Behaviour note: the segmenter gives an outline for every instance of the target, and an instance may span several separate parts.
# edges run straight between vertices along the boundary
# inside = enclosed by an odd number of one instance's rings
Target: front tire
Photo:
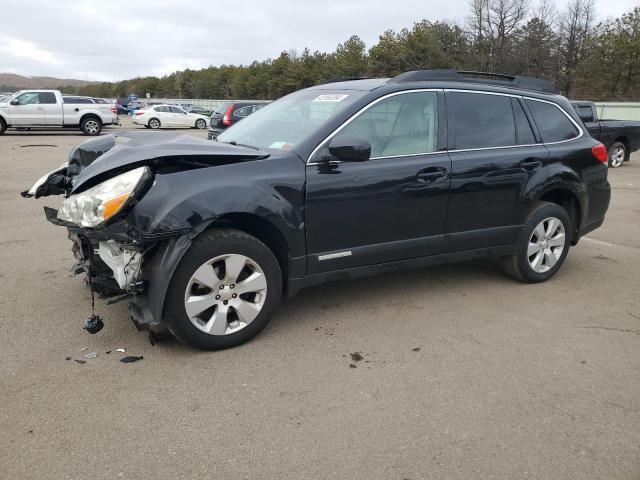
[[[572,222],[566,210],[559,205],[547,202],[537,202],[527,217],[523,226],[517,237],[515,245],[516,251],[514,255],[501,258],[501,265],[507,274],[526,283],[536,283],[545,281],[552,277],[560,268],[568,254],[573,232]]]
[[[2,117],[0,117],[0,135],[4,134],[4,131],[5,133],[7,127],[6,123]]]
[[[158,129],[161,127],[161,123],[159,119],[155,118],[151,118],[148,122],[148,127],[152,129]]]
[[[621,142],[614,142],[609,151],[609,166],[613,168],[617,168],[623,165],[623,163],[627,158],[627,153],[625,144]]]
[[[84,117],[81,122],[80,127],[84,134],[90,136],[95,136],[99,135],[102,129],[102,124],[100,120],[94,117]]]
[[[278,262],[269,248],[256,238],[241,231],[229,229],[215,229],[207,232],[196,238],[176,269],[170,283],[164,310],[164,317],[173,335],[182,342],[190,346],[207,350],[217,350],[233,347],[247,342],[259,333],[269,322],[273,311],[280,301],[282,290],[282,275]]]

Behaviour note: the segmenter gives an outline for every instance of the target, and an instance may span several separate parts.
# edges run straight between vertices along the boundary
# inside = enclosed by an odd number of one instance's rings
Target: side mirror
[[[15,99],[14,99],[10,101],[10,105],[11,105],[15,106],[20,105],[19,100]]]
[[[342,161],[346,161],[359,162],[368,160],[371,155],[371,144],[365,139],[357,137],[345,136],[334,137],[330,142],[329,147],[329,153],[333,156]]]

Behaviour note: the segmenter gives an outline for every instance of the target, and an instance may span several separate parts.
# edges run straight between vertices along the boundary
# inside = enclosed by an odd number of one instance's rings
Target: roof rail
[[[405,72],[392,78],[387,82],[391,84],[426,81],[447,81],[486,84],[523,89],[555,94],[557,91],[554,82],[536,78],[516,75],[516,76],[493,73],[470,71],[459,71],[451,69],[442,69],[438,70],[421,70]]]
[[[340,77],[338,78],[330,79],[319,83],[319,85],[321,85],[333,83],[350,81],[371,79],[373,77]]]

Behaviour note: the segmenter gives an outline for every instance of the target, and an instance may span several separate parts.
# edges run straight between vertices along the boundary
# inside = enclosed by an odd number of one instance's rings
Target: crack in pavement
[[[588,329],[600,329],[605,330],[616,331],[626,333],[635,333],[636,335],[640,335],[640,330],[626,329],[622,329],[610,327],[600,326],[578,326],[575,328]]]

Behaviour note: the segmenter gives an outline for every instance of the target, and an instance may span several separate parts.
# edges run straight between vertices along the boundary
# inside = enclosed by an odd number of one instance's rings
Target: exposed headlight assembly
[[[115,215],[126,205],[128,201],[138,189],[144,179],[149,178],[150,174],[148,167],[140,167],[107,180],[83,192],[72,195],[64,200],[63,206],[58,212],[58,219],[86,227],[94,227],[99,225]]]

